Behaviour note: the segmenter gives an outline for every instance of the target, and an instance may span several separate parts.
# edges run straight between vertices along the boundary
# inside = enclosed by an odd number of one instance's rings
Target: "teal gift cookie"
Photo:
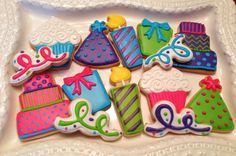
[[[173,30],[167,22],[162,23],[156,22],[152,22],[145,18],[142,22],[142,23],[137,26],[137,30],[142,54],[144,57],[147,57],[154,54],[163,47],[168,44],[173,34]]]

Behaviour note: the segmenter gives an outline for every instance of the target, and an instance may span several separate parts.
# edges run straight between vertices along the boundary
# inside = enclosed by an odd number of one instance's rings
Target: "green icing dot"
[[[166,112],[164,112],[164,116],[167,116],[169,114]]]
[[[153,62],[156,61],[156,58],[153,58],[152,60]]]
[[[41,56],[37,54],[35,57],[38,58]]]
[[[31,73],[30,71],[27,71],[26,74],[27,75]]]
[[[178,119],[178,124],[181,124],[181,119]]]

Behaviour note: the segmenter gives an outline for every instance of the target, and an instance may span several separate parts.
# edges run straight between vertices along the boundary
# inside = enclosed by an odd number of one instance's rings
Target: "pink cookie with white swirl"
[[[183,73],[178,70],[174,68],[169,69],[171,70],[166,70],[158,66],[154,66],[154,67],[144,73],[141,78],[139,84],[140,87],[142,92],[146,95],[149,101],[150,107],[153,108],[157,102],[159,102],[165,100],[172,102],[175,106],[178,113],[185,107],[185,104],[186,98],[189,93],[191,89],[189,85],[189,80],[185,79]]]

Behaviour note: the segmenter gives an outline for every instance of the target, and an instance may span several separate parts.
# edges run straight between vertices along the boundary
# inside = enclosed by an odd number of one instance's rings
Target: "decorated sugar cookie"
[[[178,70],[174,68],[168,69],[170,70],[165,70],[162,68],[158,66],[154,66],[154,67],[147,71],[143,73],[143,74],[139,82],[139,85],[142,92],[147,96],[151,109],[159,102],[165,100],[172,102],[175,105],[177,113],[180,113],[181,111],[185,106],[185,102],[188,95],[191,90],[191,88],[188,80],[184,77],[183,73]]]
[[[146,124],[145,127],[144,132],[149,135],[155,137],[162,137],[166,135],[166,134],[170,132],[176,134],[186,134],[190,133],[198,135],[208,135],[211,131],[212,127],[210,125],[198,124],[195,121],[194,112],[190,109],[185,108],[180,112],[182,113],[177,113],[174,105],[169,101],[160,101],[153,107],[152,112],[153,115],[155,119],[156,120],[154,124]]]
[[[18,136],[22,141],[26,141],[44,137],[53,134],[57,132],[56,128],[54,126],[54,122],[55,118],[59,115],[62,117],[68,117],[68,108],[70,101],[64,100],[64,96],[62,90],[60,86],[55,84],[55,81],[49,73],[44,73],[40,74],[34,76],[24,84],[24,91],[19,97],[20,104],[21,110],[17,115],[16,119]]]
[[[82,72],[76,74],[76,75],[64,78],[64,83],[62,86],[63,90],[69,99],[72,100],[79,98],[89,99],[91,103],[92,107],[92,112],[93,114],[99,111],[104,110],[109,108],[111,104],[111,102],[103,84],[103,83],[97,71],[95,70],[92,71],[90,68],[86,67]]]
[[[71,102],[70,107],[70,112],[71,116],[66,118],[61,117],[57,117],[54,123],[55,126],[60,132],[65,133],[72,133],[78,131],[79,131],[85,135],[90,136],[99,136],[106,141],[113,141],[117,140],[122,136],[120,131],[116,130],[112,130],[108,127],[110,119],[108,114],[102,111],[97,112],[95,115],[91,115],[92,111],[90,103],[87,100],[83,99],[76,99]]]
[[[59,55],[63,53],[68,52],[69,53],[69,57],[68,61],[64,64],[60,66],[53,66],[51,67],[55,69],[60,68],[67,68],[70,66],[72,59],[73,52],[76,50],[81,42],[81,36],[70,26],[65,23],[65,21],[62,21],[54,17],[53,17],[41,25],[35,30],[30,34],[30,43],[35,50],[38,51],[42,47],[47,46],[51,48],[54,55]]]
[[[95,68],[106,68],[117,65],[119,64],[119,60],[112,46],[105,33],[106,30],[107,32],[107,28],[104,21],[99,22],[97,19],[91,26],[90,30],[91,30],[90,34],[88,35],[80,47],[76,52],[74,56],[74,59],[77,63]]]
[[[174,61],[174,65],[173,66],[178,68],[183,71],[196,73],[205,74],[214,74],[216,70],[217,62],[217,56],[215,52],[210,49],[210,39],[208,35],[206,33],[204,24],[192,22],[181,22],[179,26],[179,33],[185,35],[185,40],[184,38],[183,44],[187,46],[191,49],[193,54],[193,58],[188,62],[184,63],[182,62],[178,62]]]
[[[13,64],[16,69],[17,72],[11,76],[10,81],[11,84],[15,86],[23,84],[25,82],[33,76],[33,74],[38,73],[44,71],[48,69],[52,66],[60,66],[67,62],[69,58],[69,52],[62,53],[58,55],[54,55],[51,48],[47,47],[41,47],[38,52],[38,53],[33,52],[29,52],[21,51],[16,54],[13,60]]]
[[[234,124],[232,120],[232,116],[231,116],[226,104],[225,103],[220,94],[220,92],[222,88],[219,82],[219,79],[214,79],[210,76],[209,76],[204,79],[200,81],[200,83],[201,89],[193,96],[192,100],[188,103],[188,107],[192,109],[195,113],[196,117],[195,121],[198,123],[202,123],[207,124],[212,126],[212,130],[215,132],[229,132],[233,130],[234,128]]]
[[[167,22],[162,23],[156,22],[152,22],[145,18],[146,19],[143,19],[142,23],[137,26],[137,30],[142,54],[144,57],[147,57],[154,54],[158,51],[163,47],[168,44],[172,36],[173,32],[172,28],[170,26]]]
[[[129,136],[141,133],[142,132],[144,127],[142,117],[140,102],[140,95],[139,90],[137,84],[134,83],[130,84],[124,84],[131,79],[131,76],[130,71],[126,68],[122,67],[113,67],[112,69],[112,73],[110,79],[113,85],[114,84],[118,84],[123,83],[123,85],[118,87],[113,88],[110,90],[111,96],[113,100],[116,111],[119,118],[122,129],[123,129],[124,135]]]
[[[141,67],[143,61],[139,45],[138,40],[136,37],[135,31],[133,27],[131,26],[125,26],[126,23],[125,18],[121,16],[117,16],[113,15],[114,16],[108,16],[107,19],[107,24],[110,30],[114,30],[110,33],[110,36],[116,47],[123,61],[125,67],[126,67],[131,70],[137,69],[137,68]]]
[[[158,51],[157,53],[150,56],[146,59],[144,64],[144,68],[149,68],[155,64],[161,64],[159,65],[165,69],[168,69],[172,67],[173,65],[173,60],[184,63],[187,62],[191,61],[191,60],[193,56],[192,51],[186,46],[182,44],[182,40],[184,39],[184,35],[182,34],[178,34],[180,35],[175,35],[175,36],[169,44]]]

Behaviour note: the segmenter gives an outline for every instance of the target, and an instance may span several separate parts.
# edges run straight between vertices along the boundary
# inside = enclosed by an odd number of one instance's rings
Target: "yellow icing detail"
[[[112,71],[110,78],[110,81],[115,84],[120,83],[123,81],[129,81],[131,78],[131,73],[127,68],[123,67],[114,67],[110,70]]]
[[[119,15],[110,15],[112,16],[108,16],[107,19],[107,24],[105,25],[107,25],[109,29],[113,30],[121,27],[126,25],[126,21],[124,17]]]

